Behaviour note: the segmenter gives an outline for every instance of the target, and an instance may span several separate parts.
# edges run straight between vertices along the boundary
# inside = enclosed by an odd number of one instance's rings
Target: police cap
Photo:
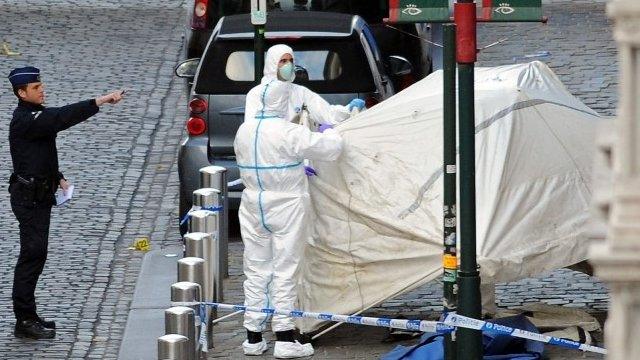
[[[40,78],[40,71],[38,68],[27,66],[28,67],[17,68],[11,71],[8,77],[13,87],[41,81]]]

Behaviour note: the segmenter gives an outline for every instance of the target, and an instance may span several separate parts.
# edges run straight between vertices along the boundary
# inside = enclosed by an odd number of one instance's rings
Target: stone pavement
[[[106,106],[92,119],[60,134],[58,140],[61,170],[76,186],[77,197],[68,208],[54,209],[49,248],[49,258],[36,293],[41,314],[58,322],[58,331],[55,341],[34,341],[14,339],[12,333],[14,323],[10,298],[13,269],[18,250],[17,224],[10,210],[5,179],[0,186],[0,229],[3,235],[0,250],[4,255],[0,265],[2,276],[0,294],[0,358],[13,359],[31,358],[38,359],[113,359],[117,357],[142,254],[127,249],[135,237],[149,236],[153,246],[160,246],[164,241],[179,242],[173,220],[176,216],[177,172],[175,168],[175,157],[184,122],[184,115],[176,109],[183,109],[182,84],[173,77],[173,68],[179,58],[184,12],[182,0],[144,2],[134,1],[25,1],[3,0],[0,4],[0,38],[10,42],[13,50],[23,53],[18,57],[0,57],[0,74],[4,74],[0,88],[0,132],[6,140],[10,117],[16,102],[5,77],[12,67],[31,64],[41,68],[48,92],[48,105],[53,106],[96,96],[108,91],[125,87],[130,90],[125,101],[113,107]],[[11,171],[8,141],[0,142],[0,178],[7,179]]]
[[[0,292],[0,358],[69,359],[116,359],[119,349],[141,260],[142,254],[128,249],[134,238],[147,236],[155,248],[180,244],[177,229],[177,174],[175,157],[185,118],[182,84],[172,76],[172,69],[179,57],[185,3],[181,0],[143,2],[130,0],[104,2],[96,0],[5,0],[0,3],[0,41],[4,38],[23,56],[15,58],[0,57],[0,74],[6,74],[13,67],[29,63],[42,68],[48,89],[48,103],[53,106],[97,95],[123,86],[131,89],[125,102],[114,107],[106,107],[96,117],[58,136],[62,171],[77,186],[78,196],[69,207],[54,210],[50,240],[49,259],[36,294],[44,316],[56,320],[60,328],[56,341],[31,341],[13,339],[10,294],[13,268],[18,248],[16,224],[9,207],[5,183],[0,183],[0,230],[4,236],[0,249],[5,255],[0,263],[2,276]],[[617,77],[615,48],[602,2],[552,2],[544,8],[550,19],[549,24],[481,25],[479,45],[488,44],[506,35],[511,40],[480,53],[480,66],[512,63],[514,57],[545,50],[552,52],[547,61],[573,93],[602,114],[611,115],[615,113]],[[560,270],[546,276],[498,286],[498,302],[501,307],[516,307],[524,303],[540,301],[585,308],[592,312],[602,312],[608,305],[606,290],[601,283],[569,270]],[[392,349],[398,342],[388,343],[385,329],[343,325],[333,332],[320,338],[316,345],[317,359],[372,359]],[[440,285],[433,283],[385,303],[366,314],[434,319],[440,309]],[[245,336],[238,319],[222,322],[216,327],[215,348],[208,358],[241,358],[239,346]],[[241,242],[230,243],[230,277],[226,285],[227,302],[242,302]],[[10,114],[16,102],[7,85],[0,86],[0,131],[6,139]],[[0,178],[7,178],[11,170],[7,142],[1,142]],[[553,349],[550,355],[555,359],[583,358],[579,352]]]

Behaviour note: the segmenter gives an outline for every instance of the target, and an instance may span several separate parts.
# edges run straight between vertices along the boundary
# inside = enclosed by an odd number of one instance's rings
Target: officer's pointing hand
[[[97,106],[101,106],[106,103],[113,104],[115,104],[122,100],[124,91],[123,90],[119,90],[103,96],[101,96],[95,99],[96,103]]]

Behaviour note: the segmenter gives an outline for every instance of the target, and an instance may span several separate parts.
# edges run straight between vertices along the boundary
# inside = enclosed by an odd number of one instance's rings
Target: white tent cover
[[[306,246],[300,272],[299,299],[301,310],[344,314],[353,314],[431,281],[442,274],[443,240],[442,160],[443,146],[443,73],[438,71],[382,103],[337,126],[344,139],[345,149],[337,163],[313,163],[320,176],[312,178],[310,188],[315,216],[313,237]],[[504,282],[532,276],[571,265],[587,258],[585,225],[590,215],[591,173],[596,128],[602,120],[596,113],[570,94],[555,74],[542,62],[475,69],[477,253],[483,282]],[[311,331],[319,325],[314,320],[300,320],[301,331]]]

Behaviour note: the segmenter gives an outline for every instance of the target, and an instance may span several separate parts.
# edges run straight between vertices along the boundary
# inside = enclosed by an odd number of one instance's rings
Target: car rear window
[[[316,81],[328,81],[337,79],[342,73],[342,63],[339,54],[333,51],[321,50],[313,50],[311,51],[296,51],[295,56],[296,74],[301,80]],[[225,74],[227,78],[233,81],[253,81],[254,77],[254,52],[250,51],[237,51],[230,54],[226,61]]]
[[[295,55],[295,64],[305,69],[298,69],[295,83],[305,86],[318,93],[338,93],[371,92],[375,91],[375,86],[370,68],[363,49],[357,37],[353,36],[327,39],[309,38],[279,40],[277,43],[285,43],[293,48]],[[255,84],[254,78],[253,40],[220,40],[212,43],[202,61],[201,69],[196,80],[196,92],[202,94],[246,94]],[[267,39],[266,49],[277,42]]]

